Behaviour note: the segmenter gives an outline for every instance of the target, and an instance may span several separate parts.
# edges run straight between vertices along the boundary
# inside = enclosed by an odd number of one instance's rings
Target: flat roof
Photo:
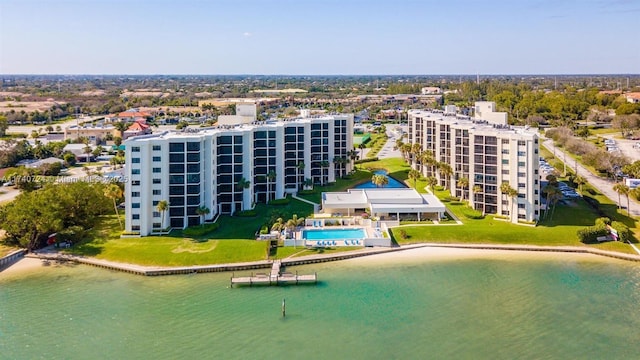
[[[391,189],[379,188],[381,189],[350,189],[345,192],[326,192],[322,194],[322,202],[323,208],[370,208],[373,213],[386,212],[444,212],[446,208],[442,202],[435,196],[430,194],[420,194],[414,189],[409,188]]]

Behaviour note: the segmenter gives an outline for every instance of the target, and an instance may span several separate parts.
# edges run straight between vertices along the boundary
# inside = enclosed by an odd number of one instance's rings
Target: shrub
[[[377,156],[375,157],[369,158],[356,160],[355,163],[356,164],[362,164],[362,163],[378,161],[380,159]]]
[[[269,234],[269,227],[267,225],[263,225],[259,232],[261,234]]]
[[[484,218],[484,216],[481,211],[476,210],[468,207],[461,209],[462,214],[468,219],[480,219]]]
[[[75,243],[79,242],[85,238],[86,232],[84,228],[80,226],[71,226],[56,233],[56,242],[60,243],[61,242],[65,242],[69,241],[70,242]]]
[[[243,217],[253,217],[257,216],[257,212],[254,210],[244,210],[242,211],[236,211],[234,214],[234,216]]]
[[[577,235],[579,240],[583,243],[593,243],[597,242],[597,238],[601,236],[605,236],[609,234],[607,227],[603,224],[599,224],[592,226],[583,228],[577,231]]]
[[[315,194],[316,192],[316,191],[312,189],[307,189],[309,190],[302,190],[298,191],[298,195],[304,195]]]
[[[628,227],[624,224],[620,222],[614,221],[610,224],[610,225],[612,229],[616,230],[618,234],[618,238],[619,240],[625,242],[631,239],[631,233]]]
[[[286,205],[290,203],[290,198],[288,197],[284,197],[286,198],[279,199],[275,199],[268,202],[268,205],[278,205],[276,206],[282,205]]]
[[[208,224],[201,225],[189,227],[183,230],[183,235],[189,236],[191,237],[202,236],[206,234],[214,231],[218,229],[220,224],[216,223],[210,223]]]
[[[434,190],[437,191],[443,191],[444,189],[444,187],[440,185],[436,185],[435,187],[434,185]]]
[[[401,229],[398,232],[398,234],[399,238],[400,238],[404,240],[405,240],[409,237],[408,236],[405,230]]]

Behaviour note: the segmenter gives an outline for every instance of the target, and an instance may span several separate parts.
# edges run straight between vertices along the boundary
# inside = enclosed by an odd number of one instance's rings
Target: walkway
[[[614,181],[610,179],[604,179],[593,174],[581,164],[576,161],[572,162],[573,158],[568,155],[563,149],[556,147],[551,139],[548,139],[541,143],[551,152],[554,153],[557,159],[563,161],[567,159],[565,163],[567,168],[572,170],[577,174],[585,178],[594,188],[617,204],[618,204],[618,194],[613,189]],[[636,206],[631,206],[630,213],[633,216],[640,216],[640,207]],[[626,207],[626,198],[622,195],[621,198],[622,206]],[[630,197],[630,205],[637,205],[637,203]]]

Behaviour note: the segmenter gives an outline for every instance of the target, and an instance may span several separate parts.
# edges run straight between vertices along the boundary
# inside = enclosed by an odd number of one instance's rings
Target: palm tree
[[[613,190],[617,192],[618,194],[618,207],[621,208],[621,203],[620,196],[624,194],[627,198],[627,211],[629,215],[629,195],[630,189],[626,184],[622,183],[617,183],[613,186]]]
[[[545,213],[545,219],[549,213],[550,208],[551,206],[551,214],[548,220],[551,220],[553,216],[557,202],[563,197],[561,191],[555,186],[549,185],[545,187],[546,198],[547,200],[547,209]]]
[[[434,190],[434,186],[437,185],[438,181],[436,177],[432,176],[430,176],[426,178],[426,182],[428,187],[433,191]]]
[[[448,190],[449,179],[453,173],[453,170],[449,164],[443,162],[439,162],[441,163],[438,163],[438,170],[440,174],[444,179],[445,183],[445,188],[447,188]]]
[[[339,168],[339,177],[342,177],[342,168],[341,166],[342,162],[342,158],[340,157],[335,157],[333,158],[334,168]]]
[[[578,189],[582,192],[582,185],[586,184],[586,182],[587,182],[585,178],[579,175],[577,175],[574,179],[574,183],[578,185]]]
[[[300,175],[304,176],[304,170],[306,166],[306,165],[303,161],[299,161],[297,165],[298,172],[299,170]]]
[[[120,218],[117,206],[117,200],[123,197],[123,192],[119,185],[114,183],[109,184],[104,190],[104,195],[113,201],[114,208],[120,227],[124,229],[122,222]]]
[[[271,201],[270,200],[270,195],[271,191],[270,186],[271,182],[275,180],[277,176],[277,172],[276,174],[275,170],[271,170],[267,173],[266,177],[267,181],[267,202]]]
[[[424,150],[421,155],[421,159],[420,159],[423,165],[424,166],[428,166],[429,168],[427,172],[428,175],[431,175],[433,171],[433,167],[437,164],[437,162],[434,156],[433,151],[429,150]]]
[[[347,154],[351,160],[352,162],[352,170],[355,170],[355,161],[358,157],[358,155],[357,150],[356,152],[354,148],[354,150],[350,150]]]
[[[360,150],[360,159],[364,159],[364,150],[366,147],[367,146],[363,143],[360,143],[358,146],[358,147]]]
[[[413,169],[411,169],[408,174],[409,179],[413,180],[414,184],[414,188],[416,188],[417,184],[417,180],[421,177],[421,173],[417,170]]]
[[[510,202],[510,220],[513,221],[513,213],[512,208],[513,198],[518,195],[517,190],[516,190],[512,188],[508,182],[503,182],[500,187],[500,192],[501,192],[503,196],[507,196],[509,198]]]
[[[281,217],[276,220],[276,222],[272,225],[271,230],[274,231],[281,231],[284,227],[284,221]]]
[[[409,154],[411,153],[412,145],[408,143],[404,143],[400,148],[401,153],[404,159],[404,160],[408,162],[409,158]]]
[[[321,171],[321,185],[324,186],[324,169],[330,166],[330,165],[329,161],[325,160],[324,160],[320,163]]]
[[[304,185],[305,188],[312,188],[313,186],[313,179],[309,178],[306,178],[303,185]]]
[[[401,148],[404,143],[401,138],[398,138],[397,140],[396,138],[394,150],[398,150],[401,149]]]
[[[380,174],[377,174],[372,176],[372,183],[376,185],[376,187],[383,187],[387,185],[389,181],[388,177],[384,175]]]
[[[196,209],[196,213],[200,216],[201,216],[201,226],[205,225],[204,224],[204,217],[208,214],[210,213],[210,209],[207,207],[203,205],[201,205]]]
[[[469,185],[469,179],[465,177],[461,177],[463,178],[458,179],[456,186],[459,187],[462,189],[460,201],[462,201],[464,200],[465,190]]]
[[[165,226],[164,225],[164,218],[165,214],[169,207],[169,202],[165,200],[160,200],[162,201],[159,201],[156,207],[157,209],[161,214],[161,227]]]
[[[245,178],[243,176],[238,182],[236,185],[236,188],[242,192],[244,192],[244,190],[249,188],[251,186],[251,182]],[[244,204],[244,200],[242,203]],[[241,210],[243,210],[242,208]],[[244,196],[243,197],[244,199]]]
[[[482,192],[482,187],[479,185],[475,185],[473,186],[474,200],[474,207],[477,211],[477,208],[476,203],[478,202],[477,197],[478,199],[477,195],[481,192]],[[484,208],[483,211],[484,213]]]
[[[120,121],[113,124],[113,125],[116,130],[118,130],[120,138],[124,137],[123,136],[123,132],[126,131],[129,126],[126,122],[122,121]]]
[[[415,163],[418,161],[419,161],[419,157],[422,152],[422,145],[418,143],[415,143],[411,145],[411,148],[412,162]]]

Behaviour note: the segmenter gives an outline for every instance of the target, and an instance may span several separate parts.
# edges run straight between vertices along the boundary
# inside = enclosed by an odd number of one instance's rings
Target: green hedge
[[[362,164],[362,163],[378,161],[379,160],[378,157],[371,157],[373,158],[360,159],[355,161],[355,164]]]
[[[483,219],[484,217],[483,213],[480,211],[468,207],[461,209],[461,212],[464,216],[465,218],[470,219]]]
[[[288,197],[280,199],[275,199],[268,202],[268,205],[286,205],[290,203],[290,198]]]
[[[236,211],[234,214],[234,216],[243,217],[253,217],[257,216],[257,212],[254,210],[244,210],[242,211]]]
[[[631,232],[628,227],[624,224],[620,222],[616,221],[613,221],[610,226],[615,230],[617,231],[619,240],[625,242],[631,239]]]
[[[189,227],[185,229],[182,231],[183,235],[191,237],[200,236],[202,236],[206,234],[216,230],[220,227],[218,223],[209,223],[207,224]]]
[[[579,240],[584,243],[593,243],[597,242],[597,238],[601,236],[605,236],[609,234],[609,230],[607,228],[605,224],[599,223],[599,224],[581,229],[577,231],[577,235]]]

